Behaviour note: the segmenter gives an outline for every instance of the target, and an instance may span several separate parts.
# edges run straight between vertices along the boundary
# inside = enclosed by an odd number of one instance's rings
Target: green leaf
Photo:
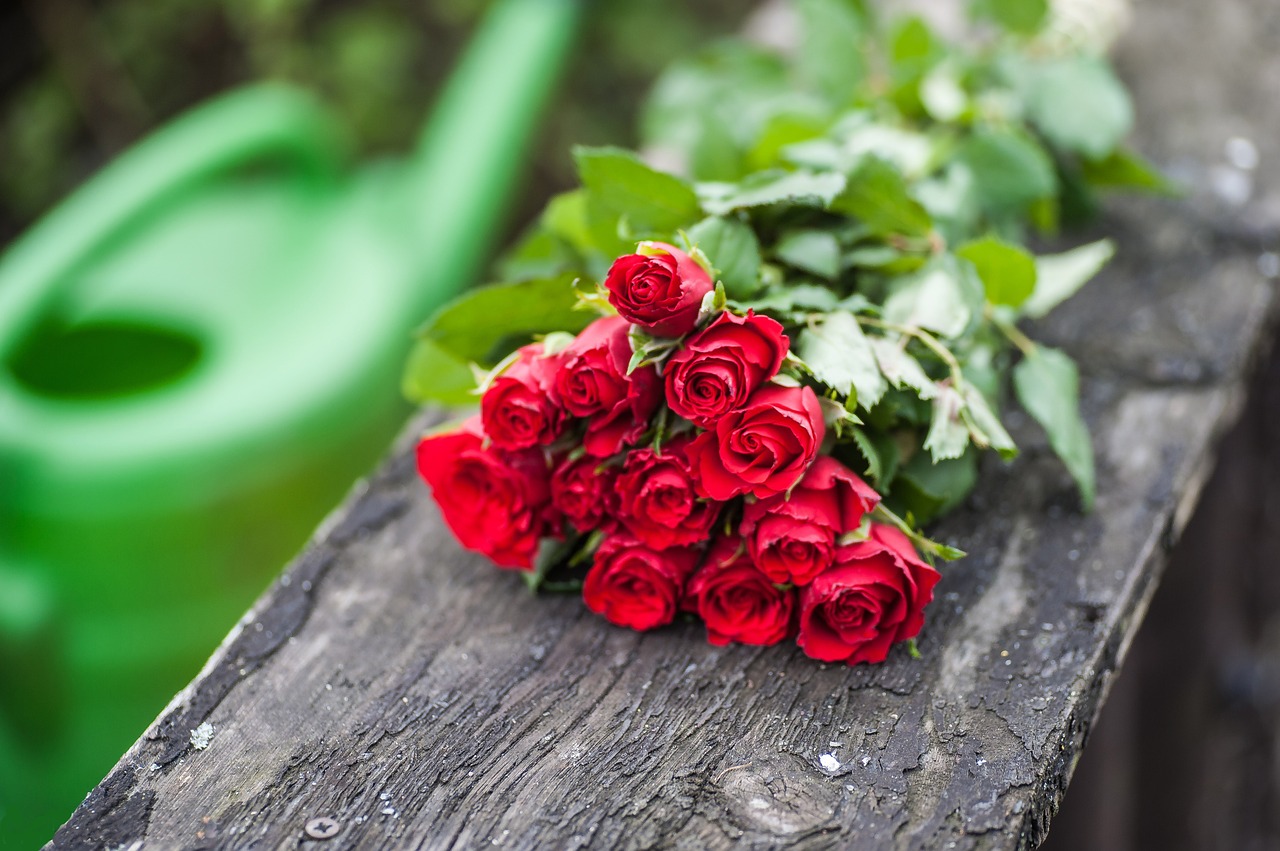
[[[985,396],[974,386],[966,383],[961,386],[961,393],[965,406],[963,416],[969,429],[971,438],[976,446],[994,448],[1006,461],[1017,456],[1018,450],[1013,440],[990,406]]]
[[[927,374],[918,361],[899,343],[884,337],[871,337],[871,342],[880,370],[887,380],[896,388],[906,387],[916,391],[919,398],[927,400],[936,397],[939,387]]]
[[[492,365],[508,352],[531,340],[534,335],[558,331],[578,332],[596,317],[590,313],[574,309],[577,299],[572,276],[559,276],[504,284],[496,284],[473,289],[441,307],[418,332],[418,337],[432,342],[460,362],[474,361],[483,365]]]
[[[956,250],[957,255],[973,264],[984,287],[987,301],[993,304],[1018,307],[1032,294],[1036,283],[1036,265],[1034,257],[1022,248],[1005,242],[995,237],[988,237],[967,243]]]
[[[415,341],[402,377],[401,386],[404,396],[416,404],[434,403],[452,406],[464,406],[478,404],[479,396],[475,394],[476,382],[468,362],[457,358],[431,340],[420,339]]]
[[[712,215],[723,215],[734,210],[749,208],[784,202],[826,208],[845,186],[845,180],[842,175],[832,172],[819,172],[770,170],[750,175],[737,184],[715,183],[698,184],[697,189],[705,210]]]
[[[730,298],[738,299],[749,296],[760,288],[761,255],[759,245],[754,232],[747,224],[738,220],[720,217],[710,217],[694,225],[687,234],[690,243],[702,251],[712,263],[719,279],[724,285],[726,293]]]
[[[1048,0],[976,0],[972,3],[971,10],[974,15],[990,18],[1011,32],[1027,35],[1035,34],[1043,27],[1049,8]]]
[[[878,234],[900,234],[908,236],[926,236],[932,228],[931,218],[923,206],[910,195],[905,181],[897,168],[879,157],[867,157],[850,173],[844,191],[831,202],[831,209],[851,215],[864,222]]]
[[[890,487],[897,472],[900,454],[897,444],[891,435],[879,432],[871,432],[855,427],[852,431],[855,445],[859,453],[866,462],[865,474],[870,476],[877,488],[883,491]]]
[[[1094,276],[1114,256],[1115,248],[1111,241],[1104,239],[1055,255],[1044,255],[1036,258],[1036,286],[1032,294],[1021,307],[1022,314],[1035,318],[1042,317],[1073,294]]]
[[[1076,482],[1086,511],[1092,507],[1095,494],[1095,473],[1092,447],[1087,428],[1079,412],[1078,371],[1070,357],[1052,348],[1039,347],[1023,358],[1014,369],[1014,385],[1019,401],[1027,411],[1044,429],[1055,452],[1062,460]]]
[[[796,56],[797,71],[801,78],[822,94],[836,107],[842,107],[850,103],[865,74],[865,62],[862,51],[864,25],[856,3],[845,0],[801,0],[797,3],[802,29],[802,45]]]
[[[933,463],[928,453],[918,453],[900,469],[888,501],[891,509],[900,515],[913,514],[916,523],[922,525],[960,503],[973,487],[977,479],[976,452],[968,452],[958,458]]]
[[[956,161],[967,167],[973,176],[973,187],[983,208],[993,215],[1000,216],[1020,213],[1035,200],[1053,195],[1056,189],[1056,178],[1052,161],[1043,148],[1024,132],[1012,129],[985,129],[975,133],[961,143],[955,153]]]
[[[960,392],[951,386],[940,386],[937,394],[933,400],[931,424],[923,446],[930,454],[934,462],[957,458],[963,454],[969,443],[970,431],[961,414],[965,406],[965,401]]]
[[[834,235],[828,231],[820,230],[790,231],[783,235],[774,249],[774,254],[781,260],[791,266],[829,280],[833,280],[839,275],[841,259],[839,243]]]
[[[751,299],[743,305],[761,311],[774,311],[783,313],[800,310],[828,313],[837,309],[840,305],[840,297],[829,287],[812,284],[800,284],[770,287],[763,296]]]
[[[1132,127],[1133,111],[1127,92],[1104,60],[1090,56],[1071,56],[1052,60],[1032,68],[1027,79],[1025,95],[1028,117],[1055,147],[1096,160],[1104,159],[1114,151]]]
[[[879,370],[871,344],[859,325],[855,316],[847,311],[837,311],[827,315],[820,325],[806,328],[800,333],[796,346],[797,356],[805,363],[816,379],[844,396],[856,395],[858,406],[870,410],[887,390],[887,383]]]
[[[1118,148],[1101,160],[1084,159],[1081,163],[1082,176],[1089,186],[1098,189],[1125,189],[1145,191],[1156,195],[1175,196],[1183,194],[1181,188],[1162,175],[1155,167],[1133,152]]]
[[[520,572],[522,577],[530,590],[536,592],[542,587],[549,573],[567,560],[581,541],[579,537],[570,535],[562,539],[547,537],[541,539],[534,561],[532,570]]]
[[[927,329],[945,338],[959,337],[967,330],[973,318],[981,313],[984,300],[982,285],[971,265],[958,263],[953,256],[943,256],[934,259],[915,274],[898,279],[884,305],[884,316],[888,321],[901,325]]]
[[[581,181],[593,198],[605,208],[625,218],[632,231],[647,233],[670,233],[699,219],[701,215],[697,196],[691,186],[680,178],[651,168],[630,151],[612,147],[598,148],[576,147],[574,156]]]

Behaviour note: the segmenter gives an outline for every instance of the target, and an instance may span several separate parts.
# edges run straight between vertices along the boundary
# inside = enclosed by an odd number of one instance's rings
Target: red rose
[[[660,551],[648,547],[627,535],[614,535],[604,541],[595,554],[594,562],[586,578],[583,591],[585,604],[593,611],[615,624],[639,630],[646,630],[670,623],[674,617],[687,579],[697,562],[699,553],[693,548],[675,547]]]
[[[734,537],[720,537],[712,546],[703,564],[689,581],[683,605],[700,616],[706,622],[708,641],[714,645],[724,645],[734,641],[752,645],[772,645],[786,638],[792,631],[795,591],[780,589],[753,564],[741,539]]]
[[[715,288],[707,271],[689,256],[675,247],[663,243],[651,242],[642,245],[664,253],[624,255],[615,261],[606,276],[605,285],[609,292],[608,300],[622,317],[658,337],[679,337],[694,330],[704,297]]]
[[[692,336],[668,362],[664,370],[667,403],[675,413],[704,428],[712,428],[721,416],[742,406],[763,383],[776,375],[788,350],[789,342],[779,322],[749,310],[742,318],[726,310],[704,329]]]
[[[540,450],[508,452],[496,449],[483,450],[483,436],[478,417],[471,417],[459,431],[424,437],[417,446],[417,465],[421,476],[431,488],[446,523],[465,548],[483,553],[501,567],[530,569],[541,537],[549,532],[550,500],[547,465]]]
[[[632,354],[626,320],[619,317],[606,317],[594,322],[580,333],[574,343],[562,352],[559,370],[555,376],[556,394],[564,408],[575,417],[590,418],[583,444],[589,454],[599,458],[611,456],[640,438],[662,397],[656,370],[650,365],[626,374]]]
[[[600,527],[605,518],[607,504],[613,493],[617,470],[614,466],[602,466],[601,459],[585,456],[575,460],[562,462],[553,472],[550,485],[551,499],[556,509],[573,523],[579,531],[587,532]]]
[[[485,433],[498,448],[514,450],[549,444],[557,437],[564,423],[564,413],[554,396],[553,383],[559,361],[558,357],[544,355],[542,343],[523,346],[515,362],[491,383],[481,399],[481,416]]]
[[[719,512],[720,504],[700,498],[687,454],[692,438],[686,435],[677,437],[662,446],[659,453],[650,448],[636,449],[629,452],[614,489],[616,496],[616,513],[619,521],[641,542],[656,549],[700,543],[709,538],[709,531]]]
[[[700,434],[690,447],[689,454],[698,475],[701,492],[713,500],[724,501],[745,493],[752,493],[758,498],[766,498],[785,492],[801,478],[814,458],[825,436],[825,426],[817,398],[811,389],[767,384],[753,394],[742,409],[728,413],[716,423],[714,429]]]
[[[774,582],[805,585],[831,564],[838,536],[858,528],[864,514],[872,510],[879,501],[879,495],[856,475],[830,456],[820,455],[789,495],[782,494],[746,505],[740,530],[746,539],[751,556],[757,566]]]
[[[797,643],[810,657],[829,662],[844,661],[851,665],[862,662],[877,663],[885,659],[892,644],[916,636],[924,622],[923,612],[941,575],[922,561],[905,535],[893,528],[872,524],[868,540],[842,547],[837,551],[834,565],[800,590],[800,629]]]

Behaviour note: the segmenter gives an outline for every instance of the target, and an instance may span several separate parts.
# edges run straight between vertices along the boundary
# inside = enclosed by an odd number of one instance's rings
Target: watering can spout
[[[498,237],[509,195],[540,113],[545,109],[561,71],[582,10],[583,0],[506,0],[490,10],[448,82],[421,133],[407,184],[413,229],[422,236],[418,265],[421,274],[430,274],[433,293],[453,293],[480,273],[481,260]],[[441,269],[434,265],[441,245],[452,246],[454,255],[468,260],[457,268]]]

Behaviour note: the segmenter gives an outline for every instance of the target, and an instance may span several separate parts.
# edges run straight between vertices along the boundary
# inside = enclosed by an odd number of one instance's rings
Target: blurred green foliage
[[[357,149],[364,154],[407,149],[467,33],[489,3],[485,0],[100,0],[29,0],[0,16],[0,98],[0,247],[115,153],[175,113],[237,83],[263,78],[288,79],[314,88],[346,119]],[[634,109],[650,82],[668,63],[696,50],[705,39],[734,31],[750,6],[730,0],[651,0],[640,5],[622,0],[594,0],[577,52],[577,58],[547,127],[522,219],[534,213],[547,194],[574,182],[573,168],[567,152],[574,143],[634,143]]]

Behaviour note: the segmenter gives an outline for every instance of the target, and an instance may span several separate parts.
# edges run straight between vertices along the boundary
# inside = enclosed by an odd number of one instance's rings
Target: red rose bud
[[[552,504],[580,531],[587,532],[600,527],[606,518],[606,508],[612,496],[618,469],[614,466],[602,467],[600,459],[585,455],[577,460],[561,462],[552,475],[550,486]]]
[[[688,583],[682,607],[697,613],[706,623],[708,640],[712,645],[724,645],[734,641],[751,645],[772,645],[788,637],[793,631],[794,591],[780,589],[753,564],[741,539],[734,537],[720,537],[712,546],[704,562]]]
[[[752,560],[773,582],[805,585],[831,565],[838,537],[859,527],[864,514],[873,509],[880,499],[879,495],[856,475],[830,456],[820,455],[788,497],[784,494],[746,505],[740,531],[746,539]]]
[[[626,320],[619,317],[606,317],[594,322],[580,333],[574,343],[563,351],[554,382],[557,397],[568,413],[581,418],[590,418],[583,444],[589,454],[601,458],[615,454],[627,445],[633,444],[647,428],[648,422],[661,400],[661,390],[656,370],[651,366],[642,367],[627,375],[627,368],[632,355]]]
[[[544,356],[542,343],[524,346],[513,364],[492,381],[481,400],[481,417],[485,433],[496,447],[514,450],[549,444],[557,437],[564,423],[564,413],[553,394],[553,382],[559,362],[559,356]]]
[[[694,329],[704,297],[715,288],[708,272],[688,255],[674,247],[663,243],[652,242],[645,244],[666,253],[626,255],[618,258],[609,270],[605,282],[609,301],[622,317],[658,337],[681,337]]]
[[[583,591],[587,607],[615,624],[638,630],[647,630],[670,623],[674,617],[688,576],[696,565],[699,555],[695,548],[674,547],[661,551],[648,547],[627,535],[615,535],[605,539],[596,552],[593,565],[586,578]]]
[[[717,420],[725,414],[742,406],[761,385],[776,375],[788,350],[789,342],[779,322],[749,310],[744,317],[725,311],[712,323],[685,342],[684,347],[669,360],[664,370],[667,403],[675,413],[704,428],[712,428]]]
[[[420,475],[431,488],[446,523],[464,547],[484,554],[501,567],[530,570],[540,539],[548,530],[547,520],[551,514],[547,465],[539,450],[511,452],[482,448],[483,436],[478,417],[471,417],[459,431],[424,437],[417,446],[417,464]]]
[[[834,565],[800,590],[800,626],[798,644],[808,656],[825,662],[878,663],[885,659],[892,644],[915,636],[923,625],[925,608],[941,575],[921,560],[907,537],[893,528],[872,524],[868,540],[838,548]]]
[[[811,389],[766,384],[753,395],[742,409],[728,413],[716,423],[714,429],[700,434],[694,441],[689,451],[703,495],[718,501],[726,501],[740,494],[750,493],[761,499],[783,493],[799,481],[813,460],[825,436],[823,417],[817,398]]]
[[[629,452],[614,489],[616,496],[616,514],[620,523],[641,542],[656,549],[680,545],[699,544],[710,537],[709,532],[719,513],[720,503],[699,499],[695,478],[687,454],[692,438],[686,435],[678,437],[661,446],[660,453],[646,447]]]

